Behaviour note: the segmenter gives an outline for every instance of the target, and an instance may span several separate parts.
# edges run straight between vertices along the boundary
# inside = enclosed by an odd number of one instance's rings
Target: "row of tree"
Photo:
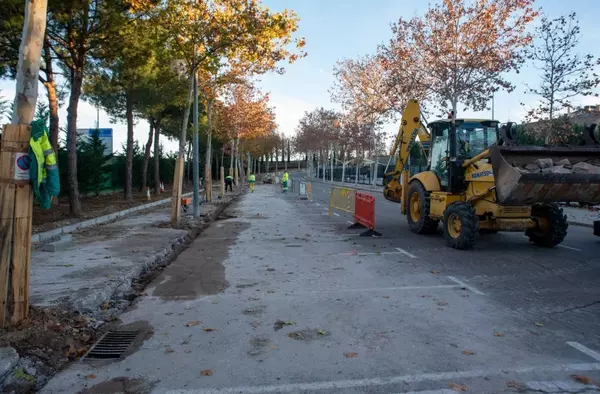
[[[379,46],[374,54],[355,59],[345,59],[338,62],[334,68],[335,81],[330,91],[332,100],[342,105],[342,114],[320,108],[305,114],[296,130],[296,142],[299,150],[316,152],[327,160],[327,149],[337,143],[340,158],[352,150],[358,158],[369,150],[369,142],[380,140],[382,135],[376,131],[381,123],[397,119],[409,99],[419,99],[425,115],[450,113],[454,118],[460,109],[479,111],[487,109],[494,92],[502,89],[512,92],[516,86],[506,77],[509,72],[518,73],[523,65],[528,63],[541,72],[538,84],[526,84],[526,93],[536,95],[540,104],[527,108],[527,122],[543,122],[541,140],[545,143],[563,143],[573,138],[572,128],[562,114],[571,106],[574,99],[597,94],[594,90],[600,81],[594,69],[599,63],[597,58],[589,54],[581,55],[577,51],[581,33],[575,13],[551,19],[533,7],[534,0],[494,0],[480,1],[458,0],[441,0],[429,7],[426,14],[408,19],[401,18],[391,26],[392,36],[387,43]],[[529,140],[539,140],[537,136],[529,136]],[[533,28],[532,24],[539,17],[539,23]]]
[[[213,137],[234,159],[230,163],[243,171],[245,161],[271,151],[280,144],[272,111],[267,96],[254,87],[256,77],[270,71],[283,72],[282,61],[291,63],[304,56],[304,39],[292,37],[298,26],[298,18],[293,11],[272,12],[258,1],[234,0],[167,0],[159,2],[148,0],[49,0],[40,74],[38,78],[46,89],[49,112],[49,128],[53,147],[58,150],[60,123],[58,108],[65,100],[67,105],[66,136],[68,196],[72,215],[81,214],[78,179],[77,130],[78,106],[81,97],[102,108],[116,120],[126,120],[127,132],[124,193],[126,199],[133,199],[134,126],[137,119],[146,119],[150,126],[148,140],[144,147],[143,186],[148,183],[147,169],[153,145],[155,158],[159,157],[160,135],[179,139],[178,159],[184,159],[190,152],[190,140],[193,130],[190,114],[194,79],[198,85],[198,94],[200,103],[199,128],[206,141],[204,157],[209,172],[213,157]],[[3,2],[3,17],[0,23],[0,77],[15,78],[23,21],[23,1],[7,0]],[[154,160],[154,180],[159,179],[159,160]]]

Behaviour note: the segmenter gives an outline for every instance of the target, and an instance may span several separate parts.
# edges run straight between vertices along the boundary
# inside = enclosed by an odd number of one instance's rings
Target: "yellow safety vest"
[[[249,181],[251,182],[255,182],[255,174],[254,176],[253,174],[249,176]]]
[[[288,173],[284,173],[282,179],[283,182],[287,182],[289,180],[289,176]]]

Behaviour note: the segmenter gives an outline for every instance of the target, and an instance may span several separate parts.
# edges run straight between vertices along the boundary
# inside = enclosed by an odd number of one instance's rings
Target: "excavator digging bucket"
[[[499,203],[505,205],[531,205],[535,203],[570,202],[584,202],[588,204],[600,204],[600,167],[573,168],[578,163],[582,162],[595,166],[600,166],[600,147],[549,147],[527,146],[492,146],[490,154],[495,181],[497,198]],[[533,165],[539,159],[552,159],[555,165],[563,159],[568,159],[570,164],[566,167],[558,166],[549,167],[542,170],[537,168]],[[524,168],[529,164],[529,170]]]

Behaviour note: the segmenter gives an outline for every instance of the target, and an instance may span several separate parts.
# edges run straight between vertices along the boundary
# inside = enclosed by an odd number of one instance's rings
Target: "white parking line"
[[[565,245],[559,244],[560,245],[556,245],[559,247],[572,250],[581,252],[582,250],[577,248],[571,247]]]
[[[339,217],[341,215],[335,212],[333,213],[334,215]]]
[[[417,258],[418,257],[414,255],[401,248],[396,248],[396,250],[397,250],[401,253],[409,257],[413,258]]]
[[[318,203],[314,203],[318,206],[320,206],[320,204]]]
[[[546,393],[558,393],[556,394],[570,393],[589,392],[590,386],[582,383],[570,381],[560,381],[534,381],[526,382],[525,384],[529,390]]]
[[[600,361],[600,353],[588,348],[585,346],[577,342],[571,341],[567,341],[566,344],[584,353],[593,358],[597,361]]]
[[[311,391],[326,391],[367,387],[374,387],[430,381],[437,381],[484,377],[497,375],[505,377],[507,373],[520,374],[532,373],[545,374],[551,374],[559,372],[569,372],[600,371],[600,363],[582,363],[580,364],[562,364],[546,366],[522,367],[518,368],[510,367],[494,369],[480,369],[461,371],[438,372],[386,377],[378,377],[332,381],[281,384],[273,385],[218,388],[182,389],[166,391],[170,394],[228,394],[244,393],[251,394],[274,393],[306,392]]]
[[[559,247],[567,249],[576,251],[580,252],[583,250],[576,248],[560,244],[556,246]],[[528,239],[530,238],[526,236],[525,236],[522,237]]]
[[[471,291],[476,294],[481,295],[485,295],[485,294],[474,287],[470,285],[469,285],[462,281],[452,276],[447,276],[450,280]]]
[[[355,223],[353,222],[348,220],[348,221],[345,222],[348,223],[352,225]]]

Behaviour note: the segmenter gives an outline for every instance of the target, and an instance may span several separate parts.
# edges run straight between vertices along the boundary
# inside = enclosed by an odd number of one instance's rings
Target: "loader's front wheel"
[[[408,199],[407,216],[409,227],[413,232],[420,234],[432,234],[436,232],[438,227],[439,221],[433,219],[429,216],[430,212],[430,193],[426,191],[423,185],[420,182],[416,181],[410,184],[407,197]]]
[[[567,235],[568,224],[566,215],[563,214],[563,210],[558,205],[552,204],[541,204],[532,206],[532,215],[534,219],[538,224],[537,228],[529,229],[525,232],[530,241],[539,246],[551,248],[561,243]]]
[[[475,244],[479,231],[479,219],[472,207],[469,203],[461,202],[455,202],[447,207],[444,213],[444,236],[449,246],[456,249],[466,250],[471,248]]]

